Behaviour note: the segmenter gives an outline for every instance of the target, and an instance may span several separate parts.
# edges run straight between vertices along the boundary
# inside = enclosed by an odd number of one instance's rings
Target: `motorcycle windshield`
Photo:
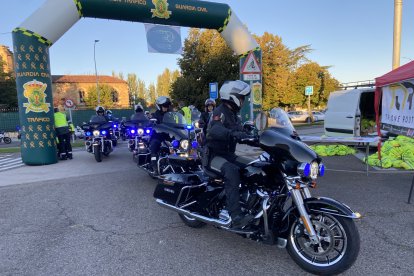
[[[191,122],[186,122],[186,120],[184,116],[181,113],[177,112],[168,112],[164,114],[162,124],[164,124],[176,127],[184,128],[189,124],[191,124]]]
[[[270,116],[268,119],[268,127],[270,127],[284,129],[285,132],[290,133],[295,133],[296,131],[290,120],[288,115],[283,109],[279,108],[275,108],[270,111]]]

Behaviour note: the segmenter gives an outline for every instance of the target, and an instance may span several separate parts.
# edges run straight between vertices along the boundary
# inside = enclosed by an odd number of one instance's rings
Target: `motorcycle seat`
[[[205,167],[203,167],[203,172],[209,177],[213,179],[221,180],[223,179],[223,175],[222,177],[221,173],[215,171],[209,168]]]

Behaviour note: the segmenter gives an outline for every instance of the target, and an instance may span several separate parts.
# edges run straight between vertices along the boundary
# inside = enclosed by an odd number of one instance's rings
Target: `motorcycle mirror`
[[[156,124],[157,123],[157,119],[153,118],[150,119],[150,120],[152,124]]]
[[[257,116],[255,120],[255,124],[256,128],[260,131],[264,130],[267,126],[267,123],[268,117],[265,112],[260,112]]]

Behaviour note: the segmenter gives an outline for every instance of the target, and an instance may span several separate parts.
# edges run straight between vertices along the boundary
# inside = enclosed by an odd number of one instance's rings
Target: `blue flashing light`
[[[86,136],[91,136],[93,134],[89,131],[87,131],[86,134]]]
[[[135,134],[136,130],[135,132],[135,129],[132,129],[130,130],[131,134]]]
[[[151,132],[151,128],[147,128],[146,130],[145,128],[145,133],[148,134],[152,133]]]
[[[325,172],[325,166],[322,164],[320,164],[319,167],[319,174],[320,176],[324,176]]]
[[[178,148],[180,144],[181,143],[177,140],[174,140],[172,141],[172,145],[174,148]]]
[[[191,145],[192,147],[192,148],[196,149],[198,146],[198,142],[197,141],[193,141]]]
[[[188,125],[185,127],[189,130],[193,129],[193,125]]]
[[[303,173],[304,173],[304,176],[308,177],[310,175],[311,165],[308,163],[306,163]]]
[[[118,126],[115,124],[112,126],[115,128]]]
[[[102,135],[106,135],[107,133],[107,131],[106,130],[102,130],[101,133]]]

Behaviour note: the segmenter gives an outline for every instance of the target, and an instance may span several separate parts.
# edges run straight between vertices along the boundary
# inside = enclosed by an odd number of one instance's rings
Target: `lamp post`
[[[97,102],[99,106],[100,102],[100,98],[99,83],[97,72],[96,59],[96,52],[95,47],[97,42],[99,42],[99,40],[94,40],[94,60],[95,70],[96,80],[97,96]]]

